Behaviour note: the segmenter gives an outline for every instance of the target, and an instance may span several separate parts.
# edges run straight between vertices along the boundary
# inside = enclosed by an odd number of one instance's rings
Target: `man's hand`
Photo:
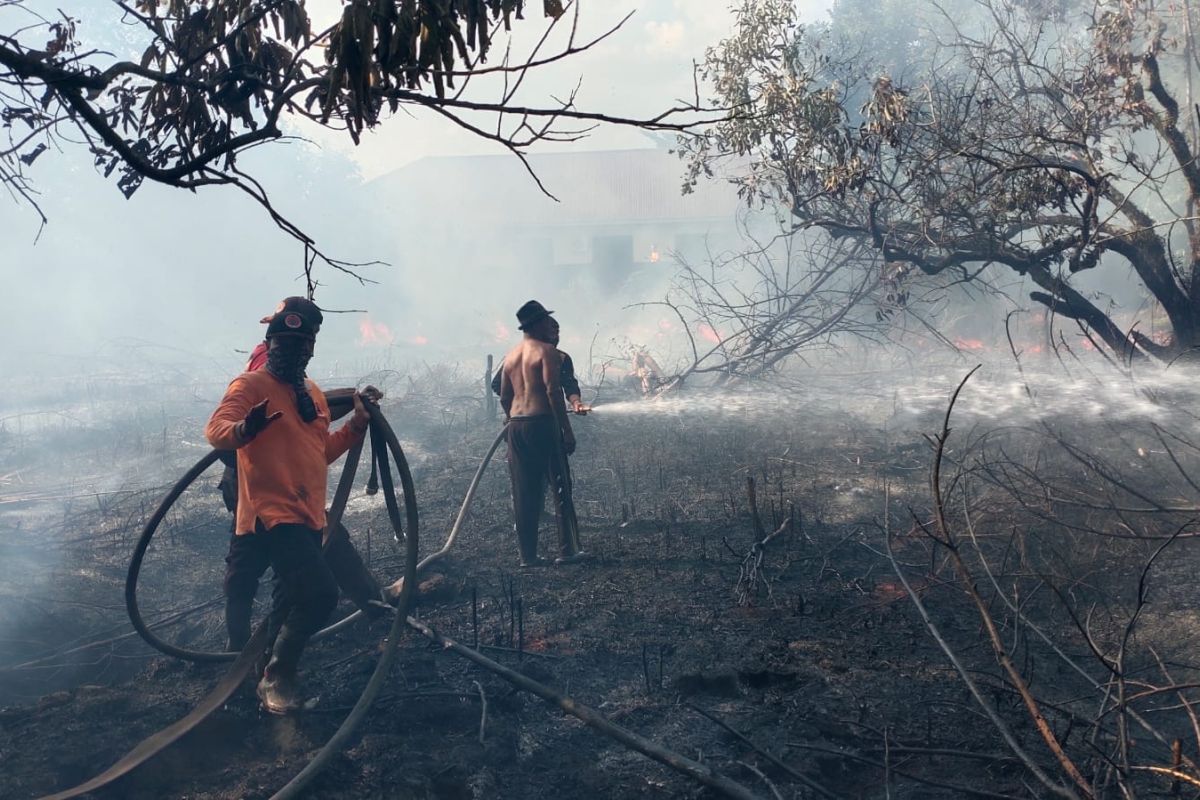
[[[572,455],[576,449],[576,440],[572,432],[568,430],[563,432],[563,437],[562,437],[564,449],[567,455]]]
[[[252,408],[238,427],[237,433],[239,438],[244,442],[252,440],[268,426],[283,415],[283,411],[277,411],[268,415],[267,410],[269,399],[265,399]]]
[[[364,403],[362,394],[356,392],[353,396],[354,413],[351,419],[348,423],[355,432],[360,434],[366,431],[368,427],[370,419],[370,415]],[[382,395],[376,390],[374,391],[381,397]],[[366,387],[371,390],[374,387]]]
[[[591,409],[586,405],[582,401],[578,396],[570,400],[572,412],[578,415],[586,415]]]
[[[371,385],[368,385],[361,390],[358,394],[365,400],[376,405],[383,399],[384,395],[382,391]]]

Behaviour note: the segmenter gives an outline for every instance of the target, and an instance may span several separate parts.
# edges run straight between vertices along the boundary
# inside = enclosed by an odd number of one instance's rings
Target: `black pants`
[[[231,537],[224,584],[226,600],[226,622],[231,649],[243,648],[250,635],[252,604],[261,578],[269,565],[275,568],[272,611],[272,639],[289,617],[293,595],[299,595],[300,616],[296,621],[301,631],[313,628],[305,635],[305,639],[321,627],[336,604],[339,586],[360,608],[365,608],[368,601],[380,598],[380,587],[363,563],[344,528],[339,523],[322,557],[321,550],[321,533],[298,525],[281,525],[268,531],[260,527],[257,533]],[[321,618],[314,628],[308,620],[309,616]],[[290,576],[280,579],[281,569]],[[314,557],[318,565],[309,564]]]
[[[573,555],[579,547],[568,525],[564,525],[560,494],[564,489],[566,479],[565,459],[555,417],[550,415],[525,418],[513,417],[506,427],[508,458],[518,542],[522,561],[531,561],[537,557],[538,529],[548,480],[555,491],[555,507],[560,537],[560,553],[564,556]]]

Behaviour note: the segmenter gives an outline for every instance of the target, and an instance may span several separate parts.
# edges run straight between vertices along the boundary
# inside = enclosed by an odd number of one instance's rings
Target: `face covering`
[[[305,385],[306,369],[311,356],[307,351],[304,341],[298,337],[289,337],[280,341],[268,350],[266,369],[277,378],[291,386],[295,394],[297,408],[304,422],[312,422],[317,416],[315,404]]]

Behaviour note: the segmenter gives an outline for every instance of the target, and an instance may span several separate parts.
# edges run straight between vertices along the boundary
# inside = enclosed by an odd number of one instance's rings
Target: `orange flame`
[[[715,329],[706,323],[701,323],[697,328],[697,333],[704,339],[713,344],[720,344],[722,340],[720,336]]]
[[[388,326],[382,323],[373,322],[369,319],[364,319],[359,322],[360,337],[357,344],[361,347],[374,346],[386,346],[392,344],[395,338]]]
[[[954,343],[957,348],[964,350],[968,350],[977,351],[985,349],[985,343],[979,339],[967,339],[959,337],[955,339]]]

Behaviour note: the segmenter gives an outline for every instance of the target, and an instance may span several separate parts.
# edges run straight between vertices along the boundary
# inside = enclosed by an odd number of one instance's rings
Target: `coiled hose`
[[[166,642],[153,633],[142,619],[136,596],[138,575],[151,539],[165,515],[187,488],[218,459],[214,450],[199,460],[170,490],[143,529],[131,561],[126,584],[126,604],[133,626],[148,643],[165,653],[190,660],[206,662],[233,660],[233,666],[188,715],[143,740],[110,768],[80,785],[46,797],[42,800],[66,800],[106,786],[146,762],[201,723],[229,699],[253,669],[267,642],[267,620],[261,621],[241,653],[221,653],[189,650]],[[381,411],[369,403],[372,458],[379,471],[389,515],[398,540],[405,543],[405,570],[396,616],[376,669],[355,706],[334,735],[309,764],[275,796],[293,797],[303,790],[349,738],[380,691],[393,663],[410,604],[417,569],[419,520],[414,485],[409,467],[397,437]],[[336,529],[348,501],[362,448],[361,441],[350,450],[327,519],[327,532]],[[404,498],[408,530],[404,532],[388,459],[389,453],[396,463]],[[352,402],[352,397],[347,397],[340,402]]]
[[[620,727],[599,713],[451,641],[407,614],[417,572],[446,554],[454,544],[483,475],[506,432],[501,430],[477,469],[444,547],[417,563],[417,511],[411,475],[398,440],[378,409],[371,406],[371,428],[373,457],[372,488],[378,475],[385,491],[389,516],[400,540],[400,517],[387,458],[390,449],[399,469],[409,525],[408,535],[404,537],[406,553],[404,576],[390,588],[398,592],[398,608],[379,662],[356,704],[337,731],[300,773],[273,796],[271,800],[293,800],[301,795],[325,766],[344,747],[380,692],[394,662],[402,627],[406,624],[441,645],[475,661],[523,689],[537,695],[615,740],[736,800],[760,800],[751,790],[714,772],[709,766],[696,763]],[[169,493],[146,526],[131,565],[125,593],[132,620],[144,639],[162,651],[199,661],[236,660],[230,670],[189,715],[144,740],[108,770],[85,783],[41,800],[66,800],[108,785],[180,738],[226,702],[249,673],[267,641],[267,621],[259,625],[241,654],[213,653],[180,649],[153,636],[141,619],[136,602],[136,581],[149,541],[162,518],[186,488],[217,459],[215,451],[202,458]],[[361,442],[351,449],[328,516],[328,530],[335,528],[345,509],[361,449]],[[318,633],[325,636],[348,624],[362,612],[357,612]],[[808,779],[804,781],[825,797],[836,796]]]

